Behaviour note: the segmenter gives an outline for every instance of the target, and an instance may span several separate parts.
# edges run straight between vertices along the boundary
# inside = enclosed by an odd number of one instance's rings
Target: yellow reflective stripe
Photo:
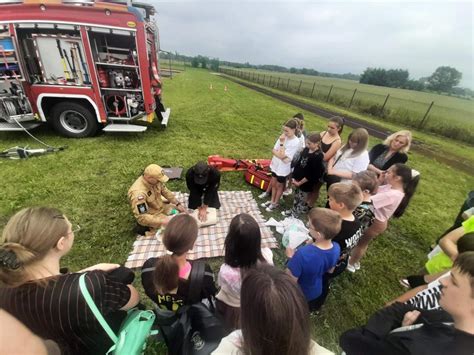
[[[253,184],[255,176],[256,175],[252,175],[250,181],[251,184]]]

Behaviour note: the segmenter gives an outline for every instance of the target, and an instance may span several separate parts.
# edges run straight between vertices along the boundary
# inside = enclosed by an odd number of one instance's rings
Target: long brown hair
[[[55,208],[43,207],[30,207],[17,212],[8,222],[3,231],[0,249],[0,283],[5,286],[10,287],[14,287],[20,285],[29,279],[29,270],[31,265],[43,259],[48,253],[52,249],[56,246],[60,238],[66,236],[68,232],[68,225],[65,217],[62,212]]]
[[[342,117],[338,116],[334,116],[329,119],[329,122],[331,122],[335,123],[338,127],[338,134],[341,135],[344,127],[344,120]]]
[[[262,264],[250,270],[242,282],[241,295],[241,324],[243,339],[243,353],[250,355],[276,354],[287,355],[300,354],[304,355],[308,354],[311,346],[309,309],[304,296],[296,282],[285,272],[267,264]]]
[[[400,204],[394,213],[394,217],[398,218],[402,216],[408,206],[410,201],[416,190],[420,177],[419,173],[414,174],[414,170],[404,164],[398,163],[394,165],[394,172],[397,176],[401,177],[403,188],[405,194]]]
[[[264,262],[265,260],[262,255],[261,250],[261,233],[259,225],[251,215],[245,213],[241,213],[233,217],[229,227],[229,230],[225,240],[225,253],[224,262],[234,268],[249,268],[255,266],[258,261]]]
[[[360,155],[361,154],[367,149],[368,143],[369,135],[367,130],[363,128],[355,128],[349,135],[346,144],[340,149],[341,153],[343,153],[349,149],[350,149],[349,142],[350,141],[352,140],[357,141],[357,145],[355,149],[354,148],[351,154],[351,157],[355,157]]]
[[[180,256],[192,249],[197,238],[198,232],[198,226],[196,220],[191,216],[187,214],[179,214],[171,219],[165,229],[162,240],[164,245],[168,251],[173,253],[170,255],[165,255],[157,260],[153,277],[155,287],[159,293],[167,293],[178,288],[179,280],[179,267],[176,261],[176,256]]]

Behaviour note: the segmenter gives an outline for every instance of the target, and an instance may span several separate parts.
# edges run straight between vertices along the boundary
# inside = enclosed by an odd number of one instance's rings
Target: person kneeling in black
[[[193,209],[198,209],[199,211],[198,217],[200,221],[205,222],[207,218],[207,208],[212,207],[217,209],[221,206],[218,194],[218,190],[220,182],[220,172],[215,168],[206,164],[205,162],[201,161],[188,170],[186,174],[186,180],[187,186],[190,192],[189,197],[188,208]]]

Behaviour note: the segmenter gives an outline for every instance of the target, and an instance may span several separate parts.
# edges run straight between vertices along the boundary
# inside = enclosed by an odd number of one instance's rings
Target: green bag
[[[106,354],[123,355],[138,355],[143,353],[146,347],[146,342],[149,336],[159,333],[151,330],[155,319],[155,315],[153,311],[147,310],[140,310],[136,308],[130,309],[119,330],[118,337],[110,327],[100,312],[87,289],[85,282],[85,274],[82,274],[79,279],[80,290],[89,307],[94,315],[110,338],[114,344]]]

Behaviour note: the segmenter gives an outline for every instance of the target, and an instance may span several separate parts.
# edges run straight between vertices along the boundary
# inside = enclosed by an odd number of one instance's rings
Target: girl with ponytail
[[[167,225],[162,238],[163,244],[167,250],[167,254],[159,258],[151,258],[146,261],[142,268],[142,282],[146,295],[155,302],[159,308],[167,310],[176,311],[182,306],[193,302],[188,298],[190,283],[190,277],[193,266],[193,262],[187,260],[188,251],[192,250],[198,235],[198,226],[196,220],[188,214],[179,214],[171,219]],[[216,291],[212,271],[208,264],[205,264],[205,273],[200,292],[200,299],[207,298],[215,295]]]
[[[398,163],[390,167],[385,174],[385,184],[380,186],[376,194],[371,197],[374,208],[375,219],[373,224],[367,229],[359,241],[357,246],[353,249],[351,255],[347,269],[351,272],[354,272],[360,268],[360,261],[365,254],[369,244],[374,238],[381,234],[387,229],[389,220],[392,216],[399,218],[403,215],[417,187],[420,178],[419,172],[408,167],[407,165]]]
[[[44,339],[50,339],[57,343],[61,349],[61,353],[88,354],[105,353],[112,343],[86,304],[79,286],[79,277],[86,272],[85,279],[87,289],[91,293],[98,308],[113,330],[117,332],[126,315],[123,311],[133,307],[139,302],[139,294],[131,284],[134,278],[132,271],[117,264],[98,264],[75,273],[60,271],[60,261],[73,247],[75,235],[79,230],[79,226],[73,226],[62,212],[54,208],[42,207],[34,207],[21,210],[10,219],[4,229],[0,246],[0,308],[4,309],[24,324],[34,333]]]

